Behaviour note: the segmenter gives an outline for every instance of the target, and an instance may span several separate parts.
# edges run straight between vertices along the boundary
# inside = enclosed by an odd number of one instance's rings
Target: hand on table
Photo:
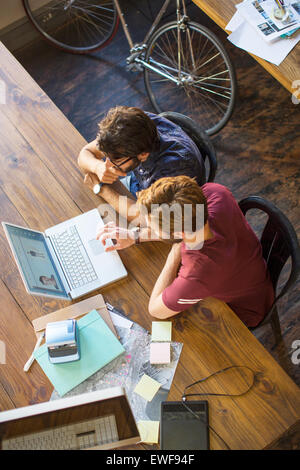
[[[106,246],[105,249],[106,252],[117,250],[121,250],[129,247],[135,244],[134,234],[131,230],[120,227],[118,227],[114,222],[110,222],[105,225],[98,228],[96,238],[98,240],[105,246],[106,239],[116,240],[113,246]]]

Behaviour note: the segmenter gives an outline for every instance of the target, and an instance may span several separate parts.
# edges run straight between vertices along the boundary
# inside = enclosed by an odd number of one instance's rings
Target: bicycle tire
[[[144,75],[145,87],[152,106],[158,114],[167,111],[174,111],[190,117],[202,127],[208,135],[216,134],[227,124],[234,110],[237,92],[235,69],[228,54],[220,40],[210,31],[205,27],[189,20],[186,24],[185,42],[187,46],[187,29],[189,32],[194,49],[196,40],[200,40],[196,53],[201,57],[202,50],[200,46],[202,37],[217,51],[214,57],[221,57],[222,63],[226,65],[226,70],[200,79],[198,83],[208,79],[212,83],[206,83],[206,95],[199,93],[200,86],[196,87],[198,76],[193,72],[188,70],[188,58],[186,58],[185,67],[183,74],[190,83],[186,83],[181,87],[166,78],[158,77],[158,74],[144,67]],[[177,22],[172,21],[157,29],[149,39],[145,53],[145,62],[151,64],[175,78],[178,71],[178,64],[176,65],[176,55],[178,51],[177,32]],[[226,104],[226,109],[213,123],[211,117],[218,108],[223,109],[224,104],[220,101],[213,107],[211,95],[216,95],[213,99],[222,99]],[[165,41],[172,57],[171,58],[165,53],[163,57],[161,52],[154,52],[156,47],[156,51],[163,51],[162,45]],[[231,82],[229,88],[219,85],[226,80]],[[206,60],[210,68],[215,58]],[[196,68],[194,60],[194,71],[203,67],[205,63]],[[161,63],[154,60],[161,54]],[[176,54],[174,54],[173,46],[177,47]],[[213,108],[208,112],[208,103]]]
[[[76,45],[68,44],[61,39],[54,36],[54,33],[59,34],[63,37],[63,29],[70,28],[70,24],[76,22],[76,19],[66,22],[61,21],[58,28],[57,24],[58,22],[59,11],[54,15],[54,21],[53,32],[47,31],[42,23],[50,23],[46,16],[52,15],[51,21],[53,17],[50,9],[55,9],[54,5],[57,3],[57,8],[61,8],[61,12],[68,1],[63,1],[55,2],[55,0],[38,10],[34,10],[33,6],[35,0],[22,0],[24,8],[29,20],[36,29],[48,43],[63,51],[78,54],[83,54],[96,51],[108,45],[115,35],[119,25],[119,17],[113,1],[102,0],[105,4],[111,5],[110,9],[109,17],[105,17],[97,11],[97,22],[101,22],[106,21],[108,30],[102,30],[103,34],[99,33],[99,38],[92,44],[80,44],[80,39],[79,37]],[[82,1],[75,0],[72,2],[72,8],[76,8],[76,1],[78,4],[77,8],[82,8]],[[93,0],[93,8],[100,8],[101,0]],[[76,31],[79,33],[79,21],[77,21]],[[89,2],[85,0],[85,8],[88,8]],[[95,19],[92,19],[93,25],[96,29]],[[95,16],[93,10],[90,10],[90,15]],[[75,30],[72,35],[75,41]],[[85,18],[83,22],[89,22]],[[103,28],[100,23],[99,29]],[[89,29],[91,27],[91,23],[89,23]],[[100,5],[95,5],[96,2]],[[70,35],[73,33],[70,30]],[[105,12],[106,15],[109,13]]]

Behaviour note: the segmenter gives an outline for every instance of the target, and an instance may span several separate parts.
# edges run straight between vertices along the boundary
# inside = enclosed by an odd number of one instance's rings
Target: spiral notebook
[[[53,364],[49,361],[46,343],[34,352],[34,356],[60,396],[64,395],[120,355],[125,351],[122,345],[96,310],[93,310],[79,320],[78,321],[79,336],[81,355],[81,359],[78,361],[60,364]]]

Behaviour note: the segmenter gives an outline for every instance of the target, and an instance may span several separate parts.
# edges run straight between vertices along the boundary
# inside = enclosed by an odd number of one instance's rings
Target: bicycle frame
[[[145,37],[143,41],[144,45],[148,40],[152,33],[155,29],[161,20],[163,16],[171,1],[172,0],[165,0],[165,1],[162,7],[150,28]],[[120,18],[121,23],[130,48],[130,49],[134,48],[134,44],[131,36],[124,18],[124,15],[122,11],[118,0],[113,0]],[[175,0],[178,2],[179,4],[179,0]]]
[[[185,0],[176,0],[176,8],[178,35],[178,79],[161,71],[154,66],[145,61],[140,57],[142,52],[145,50],[147,42],[161,20],[171,1],[172,0],[165,0],[158,14],[145,37],[142,44],[134,45],[133,41],[131,36],[118,0],[113,0],[115,5],[127,40],[130,48],[131,55],[127,63],[132,63],[134,62],[174,82],[178,85],[182,83],[181,75],[188,75],[181,72],[181,64],[180,29],[184,28],[184,26],[188,18],[186,14],[186,9]],[[183,17],[181,14],[180,2],[182,1],[183,11]],[[194,62],[192,47],[190,48],[193,64]],[[191,44],[190,34],[188,30],[188,35],[190,46]]]

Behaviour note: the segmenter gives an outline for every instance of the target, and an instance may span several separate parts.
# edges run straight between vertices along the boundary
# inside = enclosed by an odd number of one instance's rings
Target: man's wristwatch
[[[140,238],[140,227],[134,227],[132,230],[132,231],[134,235],[135,244],[137,245],[141,243]]]
[[[93,190],[94,194],[98,195],[100,193],[101,189],[101,187],[104,185],[102,184],[104,183],[100,182],[98,183],[93,186]]]

